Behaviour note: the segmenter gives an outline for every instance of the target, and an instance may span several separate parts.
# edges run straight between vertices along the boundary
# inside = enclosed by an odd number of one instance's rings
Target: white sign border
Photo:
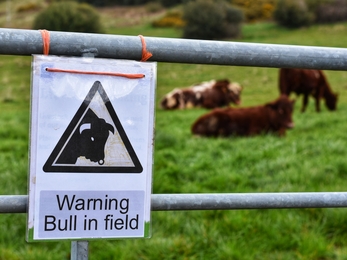
[[[67,63],[71,68],[75,62],[88,64],[92,64],[92,68],[97,68],[106,62],[112,62],[116,64],[132,64],[140,70],[146,68],[150,74],[145,76],[150,79],[149,94],[150,96],[149,109],[153,115],[149,118],[148,127],[148,138],[147,142],[148,148],[147,159],[143,167],[147,169],[145,189],[145,201],[150,207],[146,206],[144,215],[150,220],[150,213],[151,215],[150,205],[152,186],[153,147],[154,127],[155,88],[156,84],[156,63],[150,62],[140,62],[120,60],[115,60],[87,58],[70,58],[54,56],[34,55],[33,67],[32,84],[31,114],[30,135],[30,163],[29,168],[30,170],[28,190],[29,188],[29,202],[28,219],[27,240],[30,242],[50,240],[71,239],[75,240],[94,239],[94,237],[84,238],[86,237],[76,238],[48,238],[40,239],[35,235],[38,228],[35,227],[35,210],[38,202],[36,201],[38,197],[36,189],[36,184],[38,180],[37,171],[37,164],[35,161],[35,157],[39,151],[38,146],[37,126],[39,122],[38,116],[34,116],[39,112],[39,88],[33,87],[34,85],[38,84],[37,79],[38,68],[35,65],[35,60],[42,60],[50,62],[56,61],[58,60],[63,63],[69,60]],[[150,221],[147,221],[143,237],[150,237]],[[130,73],[126,69],[123,73]],[[116,239],[123,237],[110,237]],[[89,91],[90,86],[86,87]],[[114,96],[109,99],[112,100]],[[127,94],[122,95],[126,96]]]

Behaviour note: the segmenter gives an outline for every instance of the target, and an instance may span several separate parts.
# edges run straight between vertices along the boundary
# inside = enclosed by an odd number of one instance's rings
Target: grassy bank
[[[337,112],[329,112],[322,103],[322,113],[315,113],[312,98],[306,113],[300,114],[301,98],[296,101],[294,116],[295,128],[287,132],[286,137],[280,138],[270,135],[247,138],[208,139],[193,137],[190,132],[191,123],[207,110],[197,109],[182,111],[161,111],[158,105],[156,111],[155,160],[153,178],[153,193],[189,193],[278,192],[345,191],[347,186],[346,134],[347,124],[347,73],[338,71],[325,71],[334,91],[339,92],[339,103]],[[347,209],[293,209],[289,210],[261,210],[152,212],[152,239],[107,240],[90,242],[89,259],[283,259],[347,259]],[[27,194],[28,135],[31,57],[1,56],[0,65],[1,80],[0,98],[0,195]],[[157,105],[164,94],[176,87],[187,86],[197,82],[214,78],[228,78],[243,84],[242,106],[261,104],[278,97],[277,81],[278,69],[266,68],[158,63]],[[69,259],[70,245],[69,241],[29,244],[25,243],[26,214],[0,214],[0,259]],[[339,47],[347,47],[347,24],[316,26],[293,31],[283,30],[272,24],[245,25],[242,41]],[[137,25],[130,28],[108,27],[109,33],[154,36],[179,37],[179,30],[152,29],[149,25]]]

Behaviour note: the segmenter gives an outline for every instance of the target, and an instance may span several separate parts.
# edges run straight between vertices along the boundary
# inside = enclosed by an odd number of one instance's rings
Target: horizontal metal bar
[[[347,207],[347,192],[299,192],[295,193],[227,193],[205,194],[152,194],[152,211],[194,210],[222,210],[257,209],[278,209],[301,208],[334,208]],[[0,196],[0,213],[27,213],[28,195],[12,195],[10,196]]]
[[[149,61],[187,63],[267,67],[282,68],[280,67],[334,70],[347,70],[347,48],[320,47],[276,44],[265,44],[223,41],[191,40],[186,39],[151,37],[145,37],[147,48],[154,56]],[[128,36],[101,34],[94,34],[62,32],[50,31],[50,54],[55,55],[75,56],[92,55],[96,57],[135,60],[141,60],[142,46],[140,37],[136,36]],[[6,29],[0,29],[0,54],[20,55],[43,54],[43,44],[41,34],[38,30]]]
[[[23,213],[27,212],[28,198],[28,196],[26,195],[1,195],[0,198],[0,213]]]
[[[294,208],[324,208],[347,207],[347,192],[313,192],[308,193],[304,192],[305,193],[246,193],[224,194],[152,194],[152,210],[206,210],[257,209],[271,209]]]

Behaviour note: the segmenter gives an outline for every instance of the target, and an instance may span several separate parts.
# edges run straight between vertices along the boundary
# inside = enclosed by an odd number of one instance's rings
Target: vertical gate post
[[[88,241],[72,241],[71,244],[71,260],[88,260]]]

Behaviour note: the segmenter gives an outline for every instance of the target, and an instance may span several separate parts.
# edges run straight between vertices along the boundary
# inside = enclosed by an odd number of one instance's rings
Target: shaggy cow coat
[[[305,112],[308,102],[309,94],[315,99],[315,103],[316,111],[320,113],[320,99],[324,98],[326,106],[329,110],[336,110],[337,105],[338,95],[333,93],[323,72],[324,71],[319,70],[299,69],[287,69],[281,68],[279,74],[279,89],[281,94],[284,94],[289,96],[292,91],[298,95],[303,95],[303,102],[301,112]]]
[[[264,105],[244,108],[218,108],[213,110],[208,113],[201,116],[192,125],[191,130],[194,135],[213,137],[222,136],[220,137],[233,136],[251,136],[259,134],[273,132],[281,136],[285,135],[287,129],[293,128],[294,124],[292,118],[293,107],[295,101],[290,100],[286,95],[281,95],[280,97],[273,101]]]

